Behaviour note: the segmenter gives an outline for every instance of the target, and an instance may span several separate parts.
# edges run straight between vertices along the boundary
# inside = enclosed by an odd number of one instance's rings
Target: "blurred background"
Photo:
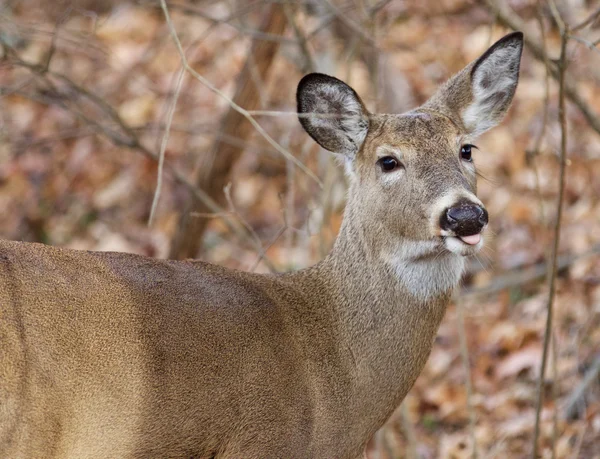
[[[427,366],[402,406],[368,446],[369,458],[527,457],[531,452],[549,290],[547,278],[557,212],[561,155],[557,74],[561,36],[554,17],[558,15],[569,28],[565,96],[568,139],[564,199],[550,351],[543,385],[539,441],[541,457],[600,458],[600,5],[597,1],[391,0],[167,0],[172,31],[158,0],[121,1],[113,0],[4,0],[0,2],[0,215],[0,237],[81,249],[123,251],[164,258],[197,258],[239,269],[269,272],[303,268],[319,261],[330,250],[341,223],[346,186],[342,167],[303,132],[295,115],[295,85],[306,72],[317,71],[338,76],[356,89],[371,111],[400,113],[424,102],[439,85],[512,29],[523,30],[527,39],[516,98],[505,122],[479,139],[475,160],[480,172],[479,195],[489,211],[491,221],[485,249],[471,261],[461,289],[447,313]],[[173,34],[177,34],[187,60],[184,68]]]

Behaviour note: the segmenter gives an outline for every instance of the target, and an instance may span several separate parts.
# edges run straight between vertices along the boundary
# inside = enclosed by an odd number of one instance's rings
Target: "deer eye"
[[[377,162],[380,166],[383,172],[390,172],[396,169],[401,166],[397,159],[391,156],[387,156],[379,159]]]
[[[461,159],[466,160],[464,161],[472,162],[472,148],[478,148],[474,145],[470,144],[466,144],[461,147]]]

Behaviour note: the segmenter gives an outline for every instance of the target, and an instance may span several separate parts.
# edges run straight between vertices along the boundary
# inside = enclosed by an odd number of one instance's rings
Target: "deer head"
[[[517,86],[523,40],[522,33],[518,32],[503,37],[481,56],[448,81],[432,98],[419,108],[401,115],[371,114],[353,89],[334,77],[315,73],[305,76],[299,84],[297,94],[298,110],[302,126],[321,146],[342,158],[351,184],[345,219],[359,220],[366,238],[375,245],[371,249],[392,250],[400,240],[404,254],[414,259],[445,253],[462,256],[476,253],[483,245],[483,232],[488,222],[488,213],[476,194],[476,170],[472,155],[475,138],[500,122],[508,110]]]

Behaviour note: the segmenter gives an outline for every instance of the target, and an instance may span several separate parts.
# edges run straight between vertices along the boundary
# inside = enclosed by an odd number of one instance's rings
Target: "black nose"
[[[468,236],[480,233],[482,229],[488,222],[488,213],[483,207],[470,203],[458,203],[460,204],[447,209],[440,218],[440,225],[443,230],[451,230],[458,236]]]

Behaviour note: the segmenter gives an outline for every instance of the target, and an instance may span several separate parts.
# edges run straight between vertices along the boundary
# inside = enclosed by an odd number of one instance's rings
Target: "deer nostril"
[[[484,209],[479,207],[481,214],[480,214],[478,219],[479,223],[483,226],[487,225],[489,220],[488,212]]]
[[[441,225],[443,229],[447,229],[454,230],[459,225],[458,218],[459,216],[452,212],[455,208],[449,208],[445,213],[442,218],[441,221]]]
[[[461,203],[462,204],[447,209],[440,221],[442,229],[452,231],[459,236],[466,236],[479,233],[488,221],[488,215],[486,210],[478,205]]]
[[[447,210],[446,215],[449,222],[457,222],[463,218],[464,211],[463,207],[452,207]]]

